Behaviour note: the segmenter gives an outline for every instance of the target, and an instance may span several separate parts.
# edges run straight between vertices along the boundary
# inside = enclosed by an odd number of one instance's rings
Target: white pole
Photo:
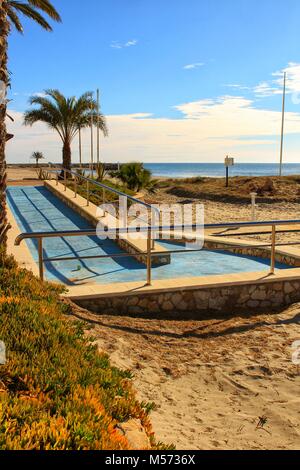
[[[283,160],[283,154],[284,138],[284,134],[285,114],[285,106],[286,86],[286,72],[284,72],[284,78],[283,93],[282,112],[282,118],[281,137],[280,157],[280,168],[279,175],[282,176]]]
[[[254,193],[254,192],[250,194],[251,196],[251,208],[252,222],[255,222],[256,220],[256,201],[257,193]]]
[[[100,131],[99,122],[100,104],[100,96],[99,89],[97,89],[97,165],[99,165],[100,161]]]
[[[81,132],[81,128],[79,128],[79,153],[80,167],[82,170],[82,147]]]
[[[93,131],[93,123],[94,125],[93,116],[93,111],[91,108],[91,158],[90,167],[91,173],[92,171],[91,177],[93,176],[94,164],[94,148]]]

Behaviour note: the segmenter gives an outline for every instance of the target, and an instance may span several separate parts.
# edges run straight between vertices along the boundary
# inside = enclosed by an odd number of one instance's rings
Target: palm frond
[[[53,116],[46,111],[45,110],[37,109],[33,109],[35,110],[26,111],[24,114],[24,124],[27,125],[31,126],[36,123],[40,121],[41,121],[51,126],[51,127],[55,127],[56,123],[56,122],[53,118]]]
[[[17,11],[21,12],[24,16],[29,18],[33,20],[37,23],[43,28],[47,31],[52,31],[52,27],[51,26],[40,13],[39,13],[32,7],[28,4],[17,1],[10,1],[9,5],[14,9]]]
[[[87,92],[78,98],[74,97],[67,98],[58,89],[49,89],[45,91],[45,96],[33,96],[29,99],[29,103],[38,107],[25,112],[23,124],[31,126],[40,121],[45,123],[50,127],[58,132],[63,142],[67,142],[70,144],[81,128],[88,127],[91,123],[91,117],[93,117],[94,125],[97,125],[99,118],[99,128],[103,131],[104,135],[108,134],[105,118],[101,113],[97,114],[97,104],[93,97],[92,92]]]
[[[109,135],[108,128],[105,116],[101,113],[99,113],[99,127],[103,133],[106,138]],[[96,125],[98,125],[97,122],[96,120]]]
[[[28,3],[34,7],[46,13],[49,17],[58,22],[61,22],[61,18],[59,14],[53,5],[47,0],[28,0]]]
[[[14,26],[18,32],[23,33],[23,27],[18,17],[18,16],[12,8],[8,8],[7,10],[7,14],[9,19]]]
[[[66,98],[64,96],[59,90],[55,89],[46,89],[45,92],[45,94],[52,98],[57,104],[59,106],[64,106],[66,102]]]
[[[21,13],[25,16],[31,19],[37,23],[43,28],[48,31],[52,31],[52,27],[44,17],[38,10],[40,10],[50,17],[53,21],[61,22],[61,18],[55,7],[51,4],[49,0],[27,0],[27,3],[21,1],[15,0],[7,0],[5,8],[6,8],[8,17],[11,23],[14,25],[18,32],[23,33],[23,27],[19,17],[17,13]]]

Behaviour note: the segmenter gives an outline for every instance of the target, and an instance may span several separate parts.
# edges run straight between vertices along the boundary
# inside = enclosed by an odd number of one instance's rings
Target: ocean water
[[[200,176],[211,177],[225,177],[225,169],[224,164],[214,163],[145,163],[145,167],[151,171],[154,177],[185,178]],[[279,164],[274,164],[240,163],[229,169],[230,176],[279,176]],[[300,175],[300,163],[298,164],[285,164],[283,167],[283,175]]]

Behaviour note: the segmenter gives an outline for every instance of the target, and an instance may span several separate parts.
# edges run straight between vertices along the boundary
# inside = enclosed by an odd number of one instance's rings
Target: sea
[[[179,178],[188,178],[200,176],[207,177],[225,177],[225,168],[224,164],[214,163],[145,163],[144,166],[151,171],[154,177]],[[238,163],[233,167],[229,167],[229,176],[279,176],[279,164],[263,163]],[[299,164],[290,163],[283,165],[283,175],[300,175],[300,161]]]

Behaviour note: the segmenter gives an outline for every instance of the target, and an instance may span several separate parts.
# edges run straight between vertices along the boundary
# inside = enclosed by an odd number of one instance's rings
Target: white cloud
[[[111,43],[110,47],[113,48],[118,49],[122,49],[122,47],[119,43],[114,41],[114,42]]]
[[[286,86],[286,90],[287,94],[300,94],[300,64],[296,63],[290,62],[287,67],[273,73],[272,74],[273,79],[271,80],[262,82],[254,88],[254,92],[257,96],[262,97],[266,97],[281,94],[283,89],[283,84],[284,72],[286,72],[287,77]]]
[[[282,69],[271,74],[273,78],[269,80],[265,80],[256,85],[251,87],[240,84],[228,84],[223,86],[234,89],[244,91],[251,91],[258,98],[265,98],[270,97],[276,95],[281,95],[283,90],[283,83],[284,71],[287,74],[286,89],[287,94],[296,94],[299,102],[300,94],[300,64],[291,62],[286,67]]]
[[[269,161],[274,162],[278,158],[281,117],[280,111],[255,108],[255,102],[242,97],[225,96],[221,98],[184,103],[175,107],[182,115],[178,119],[158,118],[148,113],[140,113],[125,115],[108,115],[109,138],[101,138],[101,158],[108,162],[136,160],[145,161],[183,161],[222,162],[225,154],[231,153],[241,162],[252,161],[256,162]],[[16,123],[8,123],[8,130],[15,134],[15,138],[7,144],[8,161],[27,162],[33,151],[38,150],[45,154],[47,161],[61,162],[61,143],[58,136],[44,125],[39,124],[31,128],[22,126],[23,114],[11,111]],[[298,149],[293,147],[293,142],[289,143],[289,136],[299,134],[300,128],[300,113],[286,112],[286,139],[285,158],[289,161],[298,161]],[[85,162],[89,160],[90,151],[88,130],[83,135]],[[73,143],[73,160],[78,162],[78,141]]]
[[[35,92],[31,93],[25,92],[15,92],[11,95],[14,96],[29,97],[33,96],[44,97],[48,96],[43,92]]]
[[[266,82],[261,82],[261,83],[256,86],[255,86],[253,90],[256,96],[263,97],[267,97],[282,93],[282,89],[281,91],[277,86],[272,86],[272,83]]]
[[[283,83],[283,75],[285,71],[287,75],[287,92],[290,93],[299,93],[300,91],[300,64],[298,63],[294,63],[290,62],[287,67],[283,69],[272,74],[275,78],[276,77],[273,83],[277,84],[277,85],[282,91]]]
[[[227,85],[222,85],[229,88],[240,90],[243,91],[249,91],[253,89],[251,87],[239,84],[225,84]]]
[[[138,41],[136,40],[132,40],[128,41],[125,45],[125,47],[129,47],[137,45]]]
[[[138,40],[134,39],[133,39],[121,44],[119,41],[113,41],[110,46],[111,48],[118,49],[122,49],[124,48],[136,46],[138,44]]]
[[[187,70],[191,70],[199,68],[205,65],[203,64],[205,63],[198,62],[196,63],[188,64],[183,67],[183,69]]]

